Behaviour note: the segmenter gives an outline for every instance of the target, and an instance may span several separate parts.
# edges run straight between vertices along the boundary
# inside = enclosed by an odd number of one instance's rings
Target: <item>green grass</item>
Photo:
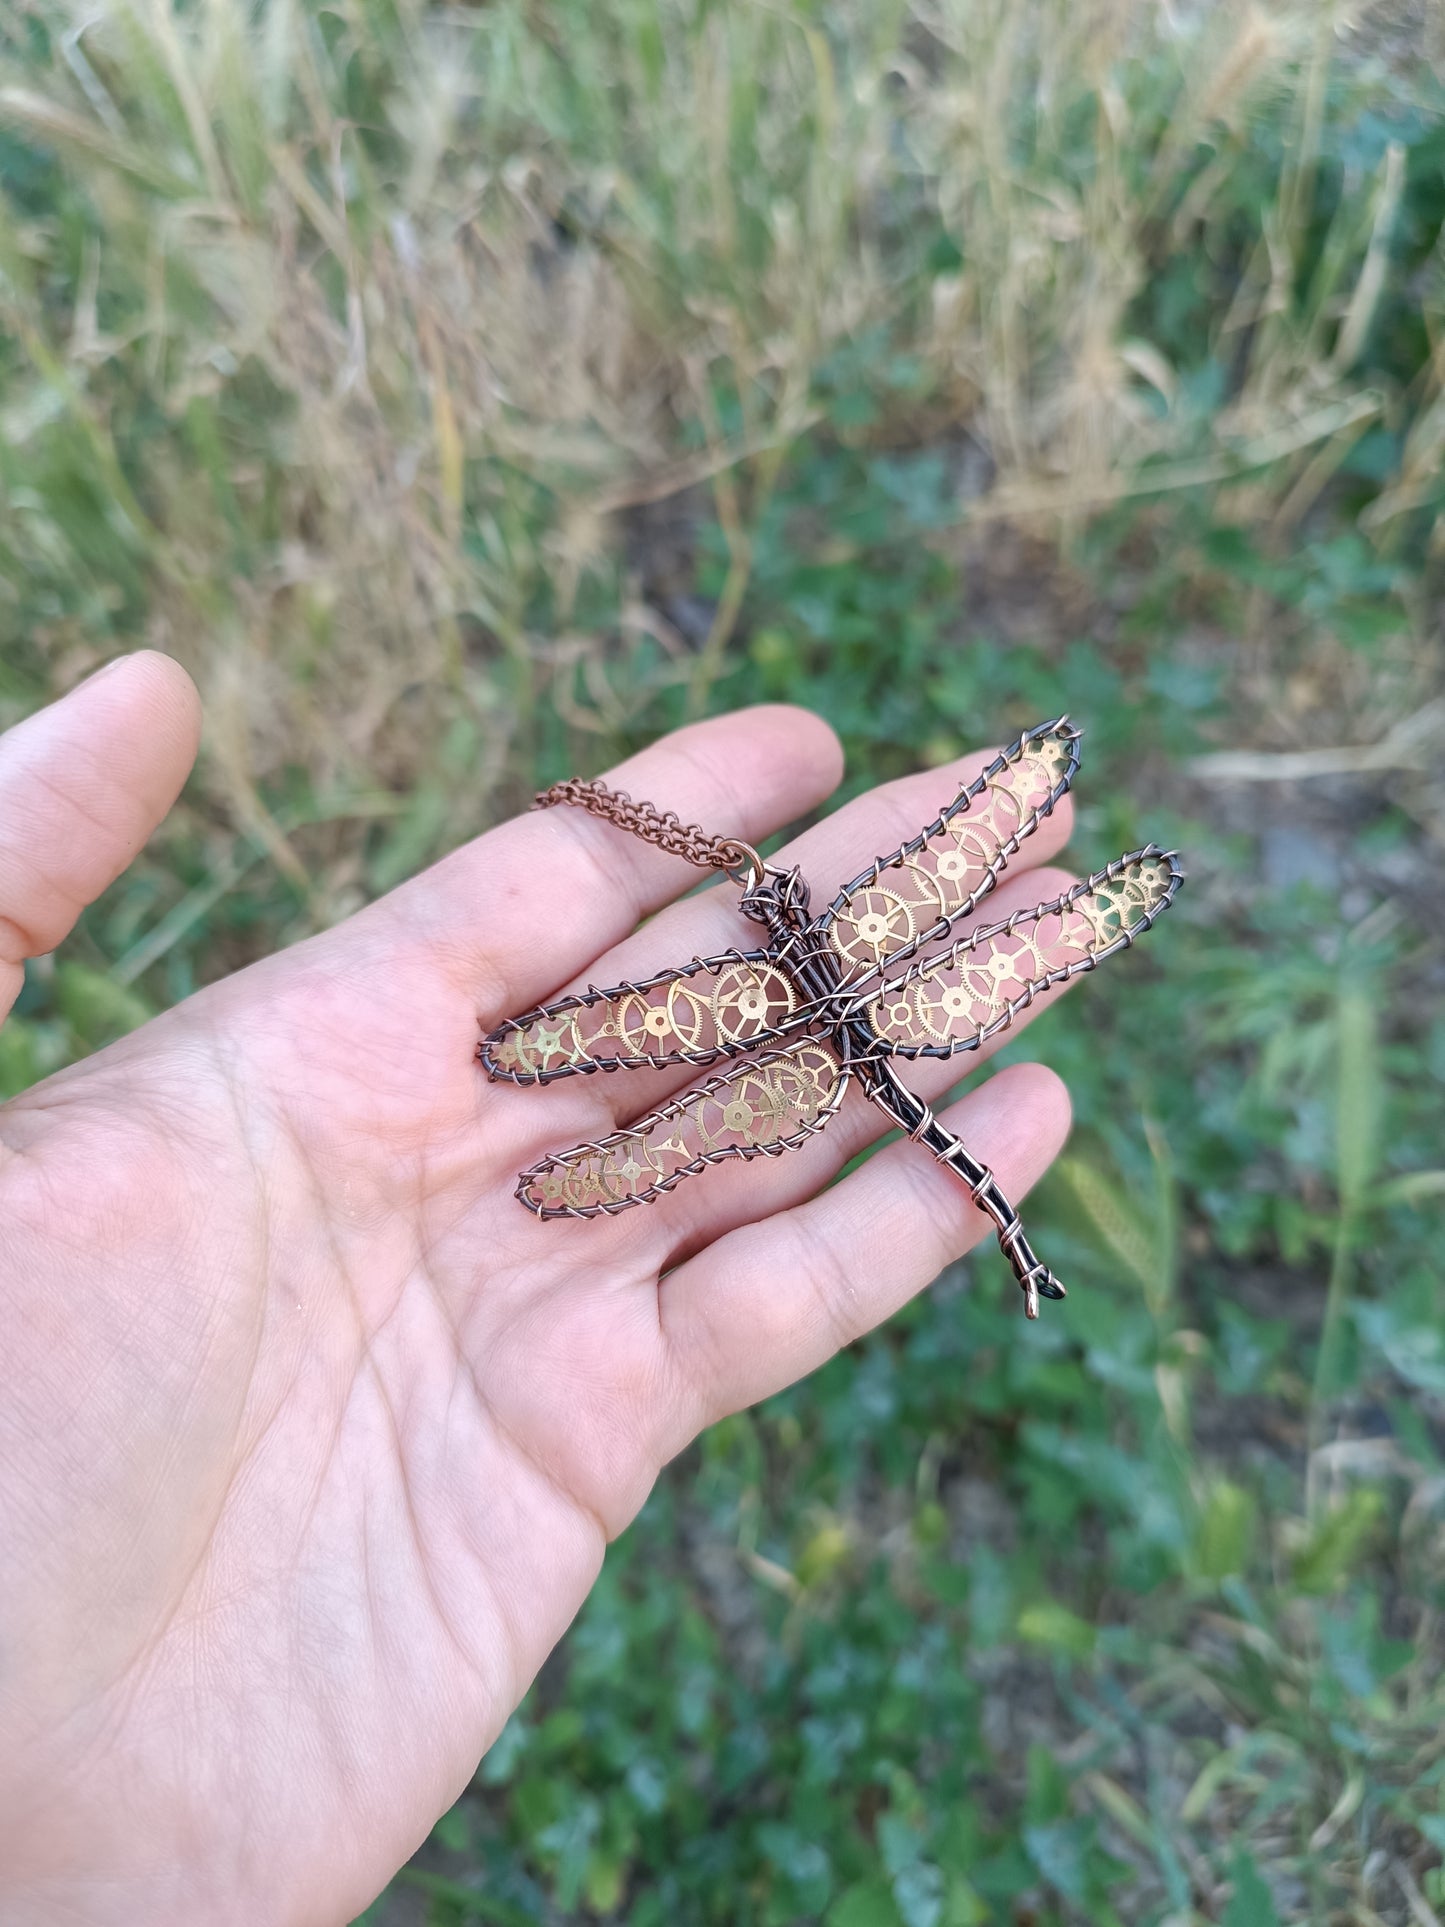
[[[852,789],[1068,709],[1090,726],[1078,845],[1085,864],[1152,834],[1185,849],[1191,884],[1150,944],[1029,1035],[1073,1086],[1077,1135],[1034,1205],[1039,1243],[1074,1286],[1068,1307],[1025,1330],[999,1259],[986,1253],[811,1382],[715,1430],[665,1478],[546,1675],[376,1920],[965,1926],[972,1923],[1423,1923],[1445,1916],[1442,1216],[1440,630],[1445,390],[1445,119],[1432,20],[1407,10],[1191,8],[1102,0],[703,7],[679,0],[484,5],[106,0],[79,20],[46,1],[0,13],[0,704],[13,719],[119,648],[157,642],[197,673],[210,716],[204,765],[167,832],[27,992],[0,1044],[0,1088],[15,1089],[225,970],[333,920],[568,770],[587,771],[686,715],[772,695],[815,705],[844,735]]]

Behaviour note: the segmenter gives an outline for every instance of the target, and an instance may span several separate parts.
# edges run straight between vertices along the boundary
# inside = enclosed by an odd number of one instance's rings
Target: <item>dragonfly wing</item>
[[[810,1038],[759,1055],[667,1103],[632,1126],[541,1160],[521,1175],[516,1195],[542,1218],[607,1216],[656,1198],[714,1162],[780,1155],[820,1131],[841,1103],[849,1076],[828,1047]]]
[[[866,1018],[884,1055],[945,1057],[974,1049],[1011,1025],[1018,1013],[1043,992],[1091,969],[1138,939],[1173,900],[1183,876],[1175,855],[1150,847],[1122,858],[1058,898],[971,933],[941,954],[884,983],[867,1005]]]
[[[876,862],[841,892],[820,920],[820,929],[850,978],[864,978],[886,962],[902,962],[976,907],[994,886],[1010,858],[1064,796],[1079,766],[1079,731],[1063,719],[1026,733],[958,794],[939,815],[906,844]]]
[[[480,1043],[478,1055],[492,1078],[520,1084],[544,1083],[569,1074],[684,1063],[704,1065],[748,1051],[807,1022],[809,1014],[791,977],[762,951],[737,952],[693,962],[642,981],[565,997],[502,1024]]]

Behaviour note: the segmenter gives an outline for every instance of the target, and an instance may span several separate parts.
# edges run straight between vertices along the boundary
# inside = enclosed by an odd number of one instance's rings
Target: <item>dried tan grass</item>
[[[846,0],[820,30],[809,11],[748,6],[694,20],[676,0],[477,12],[343,3],[330,41],[294,0],[177,10],[165,0],[102,0],[82,16],[46,5],[66,52],[43,74],[13,63],[0,111],[9,128],[53,147],[96,211],[96,237],[58,328],[53,294],[70,273],[53,232],[18,237],[25,272],[6,277],[2,305],[26,355],[5,382],[8,420],[72,419],[146,558],[149,637],[196,669],[212,721],[212,770],[228,808],[288,861],[259,793],[292,765],[324,789],[417,781],[428,743],[459,714],[473,731],[477,819],[546,696],[580,727],[616,730],[629,716],[606,662],[643,632],[664,641],[657,678],[685,681],[702,704],[733,636],[750,577],[750,530],[793,441],[813,419],[816,370],[839,346],[892,327],[924,364],[932,407],[917,433],[963,419],[992,452],[998,485],[960,516],[1009,516],[1065,532],[1100,506],[1154,491],[1240,480],[1254,512],[1295,521],[1382,398],[1352,387],[1351,358],[1378,300],[1399,164],[1375,186],[1370,224],[1340,234],[1314,311],[1301,317],[1285,295],[1336,24],[1329,8],[1240,4],[1171,12],[1149,0]],[[1245,377],[1202,448],[1164,354],[1130,335],[1130,306],[1162,252],[1201,246],[1242,129],[1263,107],[1296,115],[1300,151],[1226,324],[1249,333]],[[712,489],[732,562],[713,629],[694,662],[625,582],[619,633],[588,633],[587,588],[618,572],[617,510],[702,480]],[[924,313],[898,227],[938,219],[964,257],[956,274],[933,279]],[[1384,519],[1411,499],[1439,444],[1438,410],[1426,410]],[[94,650],[82,628],[62,619],[43,640],[62,676]],[[121,463],[114,436],[138,398],[164,427]],[[351,92],[368,86],[364,139]]]

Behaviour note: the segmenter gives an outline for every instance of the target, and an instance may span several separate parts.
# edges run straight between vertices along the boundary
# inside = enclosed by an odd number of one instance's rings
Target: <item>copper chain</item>
[[[663,812],[595,779],[589,781],[566,778],[536,795],[532,808],[538,810],[565,804],[576,806],[700,867],[710,867],[723,871],[741,883],[760,880],[765,865],[755,849],[741,839],[710,836],[697,825],[684,825],[674,811]]]

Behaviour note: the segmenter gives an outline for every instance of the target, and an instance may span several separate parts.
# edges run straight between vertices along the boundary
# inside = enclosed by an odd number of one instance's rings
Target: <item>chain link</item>
[[[561,805],[573,805],[699,867],[719,869],[743,885],[759,882],[765,868],[757,851],[741,839],[710,836],[697,825],[684,825],[674,811],[662,812],[646,802],[639,802],[596,779],[588,781],[573,778],[560,781],[537,795],[531,808],[539,810]]]

